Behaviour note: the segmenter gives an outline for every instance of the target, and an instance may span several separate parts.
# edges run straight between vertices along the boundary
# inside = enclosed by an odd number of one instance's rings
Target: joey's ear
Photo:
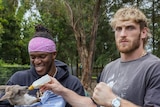
[[[11,94],[13,93],[10,92],[6,92],[5,95],[0,98],[0,102],[1,101],[11,98]]]
[[[5,90],[7,86],[3,85],[0,85],[0,94],[6,93],[5,92]]]
[[[9,87],[5,85],[0,85],[0,91],[3,91],[7,88],[5,87]]]

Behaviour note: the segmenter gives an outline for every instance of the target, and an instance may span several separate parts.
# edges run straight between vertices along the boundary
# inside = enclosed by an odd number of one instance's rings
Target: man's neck
[[[132,53],[120,53],[122,61],[127,62],[125,61],[130,61],[138,59],[144,56],[144,54],[145,56],[147,52],[143,49],[143,50],[131,52]]]
[[[54,77],[57,71],[57,69],[55,65],[53,66],[52,67],[48,73],[49,75],[53,77],[53,75]]]

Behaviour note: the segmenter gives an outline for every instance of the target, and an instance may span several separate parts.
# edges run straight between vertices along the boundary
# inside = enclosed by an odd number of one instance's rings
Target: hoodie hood
[[[56,79],[60,81],[63,80],[69,76],[69,72],[67,64],[64,63],[64,62],[57,60],[55,60],[55,64],[57,68],[57,72],[58,71],[55,77]]]

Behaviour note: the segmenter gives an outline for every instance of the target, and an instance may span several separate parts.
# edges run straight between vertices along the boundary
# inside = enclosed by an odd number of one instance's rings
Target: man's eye
[[[40,55],[39,57],[43,59],[44,57],[45,59],[47,55]]]
[[[132,30],[136,28],[133,26],[129,26],[128,25],[127,30]]]
[[[115,31],[119,31],[118,32],[122,30],[122,28],[121,27],[117,27],[115,30]]]
[[[30,56],[31,59],[35,59],[37,57],[33,56]]]

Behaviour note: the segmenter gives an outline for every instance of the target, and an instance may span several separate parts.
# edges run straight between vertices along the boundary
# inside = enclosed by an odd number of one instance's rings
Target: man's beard
[[[140,47],[140,35],[141,37],[140,33],[139,36],[136,40],[135,39],[131,45],[127,45],[126,47],[123,47],[117,44],[116,45],[119,51],[119,52],[124,53],[130,53],[134,51]]]

